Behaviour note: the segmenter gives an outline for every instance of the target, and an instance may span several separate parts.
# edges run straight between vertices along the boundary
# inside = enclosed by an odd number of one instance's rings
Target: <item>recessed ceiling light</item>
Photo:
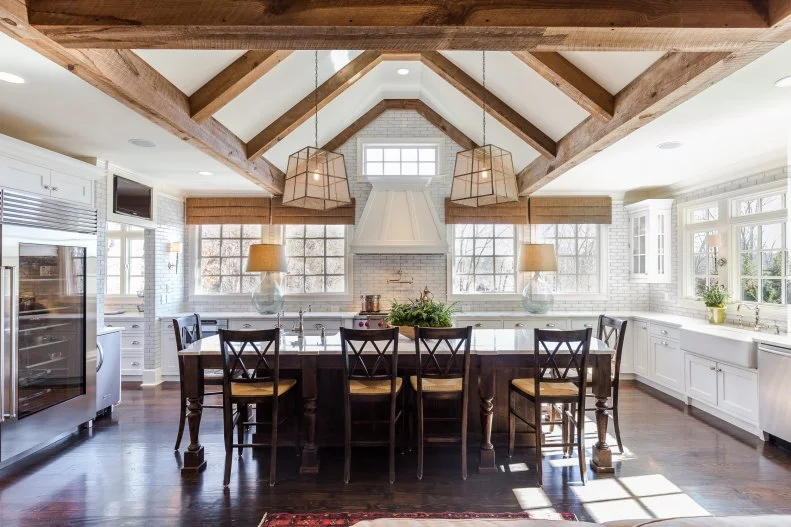
[[[16,84],[22,84],[26,81],[21,77],[18,76],[11,73],[5,72],[0,71],[0,81]]]
[[[410,73],[410,70],[407,68],[400,68],[396,71],[400,75],[406,75]]]
[[[775,87],[782,88],[787,88],[791,87],[791,75],[790,75],[780,79],[775,82]]]
[[[670,150],[679,148],[684,145],[683,144],[682,142],[678,141],[669,141],[661,143],[656,147],[663,150]]]
[[[197,174],[201,176],[212,176],[213,174],[212,172],[208,171],[198,171]]]
[[[134,138],[127,141],[131,144],[142,148],[150,148],[157,147],[155,143],[151,141],[143,139]]]

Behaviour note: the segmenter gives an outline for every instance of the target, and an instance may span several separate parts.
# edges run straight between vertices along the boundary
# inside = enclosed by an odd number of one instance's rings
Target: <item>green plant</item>
[[[457,311],[454,304],[447,305],[442,302],[435,300],[425,300],[416,299],[401,303],[393,299],[387,321],[392,326],[449,327],[452,325],[452,315]]]
[[[729,297],[729,293],[726,287],[715,282],[705,287],[701,294],[701,299],[707,307],[715,307],[720,308],[724,307]]]

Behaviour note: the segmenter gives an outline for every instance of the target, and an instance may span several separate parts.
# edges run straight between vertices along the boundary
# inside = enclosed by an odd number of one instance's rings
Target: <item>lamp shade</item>
[[[721,239],[719,234],[717,233],[713,233],[708,236],[707,241],[707,242],[710,247],[719,248],[721,245]]]
[[[245,271],[248,272],[286,272],[287,270],[285,247],[279,244],[271,244],[264,243],[260,244],[254,244],[250,246],[248,253],[247,265]]]
[[[327,210],[351,203],[351,199],[344,159],[343,155],[311,147],[307,147],[289,156],[288,164],[282,201],[282,205],[318,210]]]
[[[451,201],[463,205],[475,207],[519,200],[517,184],[511,153],[496,146],[490,145],[485,145],[457,153],[451,191]]]
[[[553,271],[557,271],[557,262],[554,244],[524,244],[521,248],[519,262],[519,272]]]
[[[182,251],[182,243],[180,242],[170,242],[167,248],[167,252],[180,254]]]

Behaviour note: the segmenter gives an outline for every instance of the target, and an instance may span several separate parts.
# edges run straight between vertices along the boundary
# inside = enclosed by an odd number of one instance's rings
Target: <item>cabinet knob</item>
[[[722,372],[723,370],[721,368],[717,368],[716,372],[717,371],[718,372]]]
[[[482,324],[480,323],[475,323],[474,326],[476,328],[481,328],[482,326]]]
[[[712,366],[710,366],[710,370],[712,371],[716,371],[716,367]]]
[[[661,330],[661,334],[666,335],[668,334],[667,330]]]
[[[115,327],[111,324],[107,324],[108,323],[104,324],[107,326],[105,327]]]
[[[50,187],[52,191],[57,191],[60,189],[57,187],[54,186]]]
[[[139,345],[140,343],[141,342],[136,340],[131,342],[132,345]]]
[[[172,329],[173,327],[173,325],[172,324],[168,324],[167,327],[168,329]]]
[[[666,347],[668,346],[668,342],[666,341],[662,341],[661,344]]]
[[[45,190],[52,190],[52,187],[49,185],[45,185],[47,184],[43,185],[42,185]]]
[[[593,328],[593,325],[589,323],[585,323],[587,324],[584,324],[584,328]]]
[[[553,328],[555,327],[555,324],[553,323],[548,323],[547,322],[546,327]]]
[[[252,326],[252,325],[248,323],[246,323],[241,327],[246,328],[251,328]]]
[[[647,325],[643,325],[642,328],[643,330],[647,330],[647,328],[648,330]]]
[[[134,366],[139,366],[140,364],[139,362],[135,361],[136,362],[132,362],[131,365]]]
[[[132,327],[133,329],[137,329],[140,328],[140,325],[136,324],[133,324]]]
[[[525,326],[524,323],[516,323],[515,322],[514,327],[519,328],[523,328]]]

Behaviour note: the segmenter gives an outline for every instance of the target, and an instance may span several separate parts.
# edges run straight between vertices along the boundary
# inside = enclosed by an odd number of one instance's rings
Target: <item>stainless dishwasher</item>
[[[762,343],[758,347],[759,403],[759,425],[765,436],[770,435],[791,442],[791,391],[789,387],[791,383],[791,349]]]

